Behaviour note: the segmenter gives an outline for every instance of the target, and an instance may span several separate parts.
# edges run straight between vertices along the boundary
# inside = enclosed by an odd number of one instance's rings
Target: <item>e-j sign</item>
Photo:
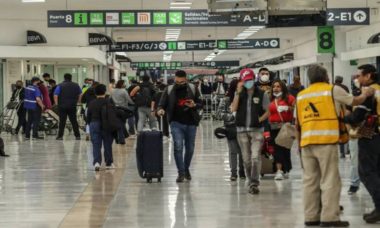
[[[318,53],[334,53],[335,51],[335,35],[334,28],[331,26],[325,26],[321,27],[318,27],[317,37],[318,45]]]
[[[245,12],[232,12],[210,13],[206,10],[190,10],[186,11],[180,10],[173,11],[161,10],[141,10],[137,11],[125,10],[115,10],[101,11],[95,10],[93,11],[48,11],[48,27],[165,27],[202,26],[264,26],[267,21],[267,14],[265,11]]]

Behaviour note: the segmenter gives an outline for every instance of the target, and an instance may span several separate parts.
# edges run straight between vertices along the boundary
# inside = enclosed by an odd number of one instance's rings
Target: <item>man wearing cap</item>
[[[27,113],[27,122],[26,126],[25,137],[27,140],[30,139],[30,134],[32,128],[33,130],[33,139],[41,139],[43,138],[38,136],[38,129],[42,111],[45,107],[42,101],[42,95],[38,87],[38,82],[39,84],[40,80],[38,77],[33,77],[31,81],[32,85],[29,85],[25,90],[24,107]]]
[[[263,134],[263,123],[268,117],[268,107],[270,102],[267,94],[254,85],[255,76],[253,71],[247,68],[242,70],[240,73],[240,77],[241,81],[238,83],[237,90],[234,100],[231,107],[232,111],[236,113],[237,138],[241,149],[247,178],[249,182],[249,193],[254,194],[259,194],[259,188],[261,168],[261,149],[264,141]]]

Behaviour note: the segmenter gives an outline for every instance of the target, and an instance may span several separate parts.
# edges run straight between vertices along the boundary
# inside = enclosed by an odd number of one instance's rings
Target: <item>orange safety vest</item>
[[[327,83],[314,83],[308,88],[300,92],[297,97],[297,117],[301,130],[301,147],[312,145],[335,144],[339,142],[339,122],[334,103],[332,91],[333,90],[333,86]]]

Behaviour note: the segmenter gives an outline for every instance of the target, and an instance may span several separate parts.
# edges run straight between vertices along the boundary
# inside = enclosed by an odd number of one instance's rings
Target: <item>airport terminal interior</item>
[[[262,228],[325,227],[379,227],[380,223],[380,85],[380,0],[0,0],[0,228],[88,228],[106,227],[229,228],[258,227]]]

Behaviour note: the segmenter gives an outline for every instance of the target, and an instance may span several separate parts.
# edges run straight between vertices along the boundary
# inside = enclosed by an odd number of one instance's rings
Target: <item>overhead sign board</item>
[[[110,37],[106,35],[98,33],[89,33],[89,38],[88,36],[89,41],[89,45],[113,45],[115,43],[113,39]]]
[[[239,61],[206,61],[196,62],[187,61],[183,62],[132,62],[130,66],[133,69],[152,69],[156,68],[172,70],[179,69],[194,67],[197,68],[208,68],[223,69],[227,69],[233,67],[237,67],[241,64],[240,63]]]
[[[380,33],[378,33],[373,35],[368,39],[367,43],[369,44],[373,44],[380,43]]]
[[[28,30],[27,33],[27,44],[40,44],[47,43],[47,40],[44,35],[38,32],[30,30]]]
[[[115,10],[101,11],[97,10],[91,11],[85,11],[79,10],[77,11],[72,10],[68,11],[48,11],[48,27],[172,27],[194,26],[198,27],[203,26],[264,26],[267,21],[267,13],[264,11],[232,12],[210,13],[206,10],[177,10],[173,11],[161,10],[141,10],[137,11],[125,10]]]
[[[164,51],[188,51],[211,50],[215,49],[224,50],[249,49],[269,49],[280,48],[280,42],[279,38],[263,38],[261,39],[235,40],[204,40],[182,41],[157,41],[135,42],[126,42],[118,43],[109,46],[109,52],[141,52]]]
[[[331,8],[327,9],[327,16],[326,21],[327,19],[327,25],[369,25],[370,21],[370,9],[368,8]]]

